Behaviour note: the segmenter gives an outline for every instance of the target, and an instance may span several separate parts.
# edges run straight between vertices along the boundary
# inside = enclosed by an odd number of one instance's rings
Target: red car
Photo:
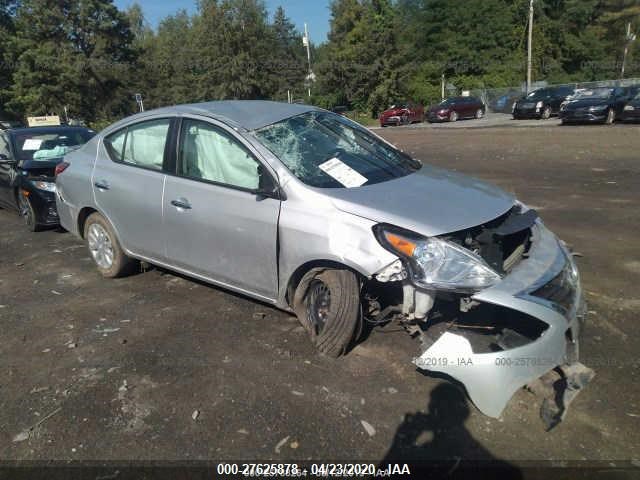
[[[428,113],[428,120],[430,123],[448,121],[454,122],[460,119],[471,118],[481,119],[485,114],[486,108],[482,100],[475,97],[453,97],[444,100],[439,104],[431,107]]]
[[[424,108],[422,105],[411,102],[406,102],[393,105],[382,113],[379,118],[381,127],[392,125],[399,126],[405,124],[415,123],[424,121]]]

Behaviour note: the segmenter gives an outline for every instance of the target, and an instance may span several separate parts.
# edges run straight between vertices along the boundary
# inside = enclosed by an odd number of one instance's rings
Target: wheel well
[[[81,238],[84,238],[84,229],[85,223],[88,217],[96,211],[98,211],[90,207],[85,207],[79,212],[78,217],[78,232]]]
[[[366,277],[360,272],[346,265],[339,262],[328,260],[315,260],[306,263],[297,268],[290,277],[288,282],[286,294],[286,303],[290,306],[296,290],[302,279],[307,273],[313,269],[320,268],[340,269],[353,271],[361,280]]]

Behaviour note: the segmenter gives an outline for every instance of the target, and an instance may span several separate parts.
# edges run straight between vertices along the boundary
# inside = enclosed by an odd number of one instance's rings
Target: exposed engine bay
[[[515,391],[530,384],[539,385],[530,391],[543,392],[539,384],[556,385],[545,390],[547,397],[540,415],[549,430],[564,418],[568,405],[578,393],[594,376],[593,371],[579,364],[578,334],[586,311],[573,258],[567,247],[543,226],[534,210],[522,211],[518,205],[506,214],[487,224],[444,236],[447,241],[456,243],[478,255],[502,277],[502,281],[496,285],[472,294],[421,289],[413,284],[410,271],[400,259],[381,271],[365,286],[368,305],[364,316],[369,323],[376,325],[398,323],[421,344],[414,364],[421,370],[445,373],[462,382],[476,406],[488,416],[498,417]]]

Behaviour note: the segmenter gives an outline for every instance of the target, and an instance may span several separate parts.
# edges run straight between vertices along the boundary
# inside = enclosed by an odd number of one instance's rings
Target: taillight
[[[70,164],[66,162],[62,162],[58,164],[57,164],[55,168],[55,176],[57,176],[66,170],[70,165]]]

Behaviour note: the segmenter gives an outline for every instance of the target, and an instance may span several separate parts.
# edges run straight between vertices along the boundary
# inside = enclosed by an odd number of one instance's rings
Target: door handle
[[[102,190],[109,190],[110,188],[109,183],[103,180],[102,181],[98,181],[94,183],[94,186],[99,189]]]
[[[188,210],[192,208],[191,204],[187,200],[183,198],[179,198],[179,199],[171,201],[171,204],[175,207],[179,209],[181,209]]]

